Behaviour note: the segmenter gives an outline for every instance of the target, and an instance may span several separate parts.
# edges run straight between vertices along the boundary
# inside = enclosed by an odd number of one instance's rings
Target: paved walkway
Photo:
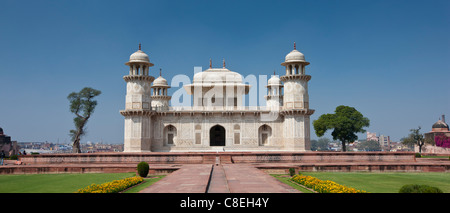
[[[231,193],[299,193],[299,191],[279,181],[275,178],[259,169],[256,168],[250,165],[238,164],[224,164],[223,166],[225,173],[227,177],[228,186]]]
[[[273,177],[254,167],[249,165],[237,164],[225,164],[221,165],[201,164],[196,164],[194,165],[184,165],[178,170],[174,172],[147,188],[141,191],[141,193],[299,193],[299,191],[279,181]]]
[[[214,165],[213,168],[209,185],[207,192],[208,193],[230,193],[230,189],[228,188],[228,184],[225,172],[222,165]]]
[[[181,167],[181,168],[173,172],[164,178],[153,184],[149,187],[141,191],[141,193],[205,193],[207,189],[209,179],[211,172],[212,164],[188,164]]]

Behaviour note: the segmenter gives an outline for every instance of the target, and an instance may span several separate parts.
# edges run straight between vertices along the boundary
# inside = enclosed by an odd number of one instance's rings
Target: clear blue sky
[[[310,120],[317,119],[321,114],[332,113],[338,105],[353,106],[371,120],[371,125],[366,130],[391,136],[392,140],[398,140],[409,133],[409,129],[422,126],[424,132],[431,131],[431,126],[443,114],[447,114],[447,123],[450,123],[450,1],[414,1],[410,0],[368,1],[321,1],[101,1],[97,0],[77,1],[27,1],[1,0],[0,8],[0,125],[8,135],[19,142],[32,141],[70,142],[68,134],[73,127],[73,116],[69,110],[68,94],[88,86],[102,91],[96,110],[87,125],[88,133],[81,142],[123,143],[123,118],[118,111],[124,109],[126,88],[122,76],[128,74],[128,67],[123,65],[137,48],[139,43],[155,65],[151,70],[153,76],[157,76],[159,68],[163,68],[163,76],[170,81],[173,76],[181,73],[192,77],[194,66],[208,67],[210,57],[215,67],[220,67],[224,57],[228,68],[244,75],[270,75],[274,70],[283,75],[283,68],[280,64],[292,49],[294,40],[310,64],[305,71],[313,77],[309,83],[310,107],[317,110]],[[313,139],[317,138],[312,127],[311,134]]]

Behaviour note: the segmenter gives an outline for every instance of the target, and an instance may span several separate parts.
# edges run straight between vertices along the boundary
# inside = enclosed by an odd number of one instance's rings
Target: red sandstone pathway
[[[218,165],[214,166],[209,164],[197,164],[195,165],[184,165],[178,170],[172,173],[156,183],[140,192],[143,193],[299,193],[299,191],[277,180],[273,177],[256,168],[249,165],[233,164]],[[208,189],[208,182],[210,183]],[[210,175],[211,177],[209,182]]]
[[[264,172],[250,165],[240,164],[225,164],[223,166],[225,173],[227,177],[228,187],[231,193],[299,193],[299,191],[279,181],[275,178]]]
[[[208,190],[207,193],[230,193],[230,191],[228,187],[227,178],[225,174],[225,172],[222,165],[215,165],[214,167],[213,165],[213,170],[212,172]]]
[[[140,191],[140,193],[205,193],[207,189],[207,186],[211,171],[212,165],[210,164],[191,164],[189,165],[184,165],[179,169],[177,171],[173,172],[161,180],[153,184],[149,187],[145,189]]]

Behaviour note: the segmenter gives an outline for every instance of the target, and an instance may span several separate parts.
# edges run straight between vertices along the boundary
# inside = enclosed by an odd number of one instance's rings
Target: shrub
[[[149,164],[146,162],[143,161],[141,162],[137,165],[137,171],[139,175],[139,176],[143,177],[147,177],[147,176],[149,172]]]
[[[18,155],[14,154],[16,155],[11,155],[10,158],[10,160],[18,160]]]
[[[290,176],[294,176],[295,174],[295,169],[293,168],[289,168],[289,172]]]
[[[426,185],[410,184],[406,185],[405,185],[400,188],[399,193],[444,193],[439,188]]]
[[[421,158],[421,154],[419,153],[415,153],[415,157],[417,158]]]

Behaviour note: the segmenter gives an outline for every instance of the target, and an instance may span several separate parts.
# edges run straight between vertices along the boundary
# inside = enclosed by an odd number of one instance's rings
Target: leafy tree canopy
[[[316,151],[322,151],[329,150],[329,143],[331,142],[330,139],[326,138],[320,138],[317,140],[311,140],[311,150]]]
[[[359,144],[358,148],[366,151],[381,151],[382,149],[378,141],[372,140],[368,140],[370,141],[363,141]]]
[[[342,150],[346,151],[345,143],[352,142],[358,139],[356,133],[363,133],[367,130],[362,129],[370,125],[369,119],[365,117],[358,111],[352,107],[340,105],[335,110],[335,114],[324,114],[320,116],[318,120],[313,121],[313,125],[317,136],[322,137],[327,130],[333,130],[331,134],[334,140],[340,140],[342,143]]]

